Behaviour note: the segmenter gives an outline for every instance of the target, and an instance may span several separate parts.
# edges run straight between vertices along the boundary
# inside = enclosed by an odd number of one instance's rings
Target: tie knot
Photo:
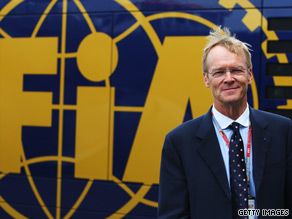
[[[239,131],[240,124],[236,122],[232,122],[234,123],[230,124],[230,128],[234,131]]]

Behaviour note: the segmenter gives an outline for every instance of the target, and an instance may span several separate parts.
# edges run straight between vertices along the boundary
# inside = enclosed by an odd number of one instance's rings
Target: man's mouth
[[[224,88],[223,91],[232,91],[237,89],[237,87],[232,87],[228,88]]]

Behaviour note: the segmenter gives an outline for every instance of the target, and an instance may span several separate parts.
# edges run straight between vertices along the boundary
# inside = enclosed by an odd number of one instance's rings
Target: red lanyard
[[[247,180],[249,184],[250,168],[250,161],[251,145],[251,141],[252,129],[251,125],[249,126],[248,137],[247,147],[246,158],[246,166],[247,172],[246,170],[247,178]],[[215,124],[215,125],[223,138],[229,148],[230,144],[230,143],[227,137],[224,133],[217,121],[213,116],[213,112],[212,111],[212,116],[214,120]]]
[[[250,190],[249,186],[250,180],[250,160],[251,144],[251,139],[252,129],[251,125],[249,126],[248,137],[247,147],[246,158],[246,172],[248,187],[248,193],[250,196]],[[229,148],[230,144],[230,143],[228,139],[222,130],[221,129],[220,133],[227,144]]]
[[[250,124],[248,134],[247,153],[247,155],[248,159],[250,157],[251,145],[251,138],[252,128]],[[230,143],[227,137],[224,133],[223,130],[220,130],[220,133],[223,138],[225,141],[228,147],[230,146]]]

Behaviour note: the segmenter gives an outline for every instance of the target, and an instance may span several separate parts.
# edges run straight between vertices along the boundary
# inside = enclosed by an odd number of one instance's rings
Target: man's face
[[[239,74],[233,74],[228,71],[228,72],[221,74],[221,76],[204,73],[204,80],[206,87],[210,88],[212,92],[214,104],[216,108],[222,107],[226,107],[234,105],[246,103],[247,99],[247,93],[248,85],[251,84],[252,78],[252,69],[247,69],[246,59],[244,54],[239,55],[232,52],[222,46],[218,45],[213,48],[210,51],[207,58],[207,62],[208,72],[221,72],[225,70],[236,69],[244,69],[243,73]]]

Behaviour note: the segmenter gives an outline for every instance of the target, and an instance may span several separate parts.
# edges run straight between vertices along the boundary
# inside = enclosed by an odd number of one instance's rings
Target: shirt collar
[[[222,114],[218,111],[216,109],[213,104],[212,110],[213,114],[213,115],[216,120],[221,128],[221,129],[225,129],[228,128],[231,123],[234,122],[234,120]],[[241,116],[236,120],[235,121],[236,122],[243,126],[248,127],[250,123],[249,116],[250,112],[249,110],[249,106],[247,103],[247,106],[245,110]]]

